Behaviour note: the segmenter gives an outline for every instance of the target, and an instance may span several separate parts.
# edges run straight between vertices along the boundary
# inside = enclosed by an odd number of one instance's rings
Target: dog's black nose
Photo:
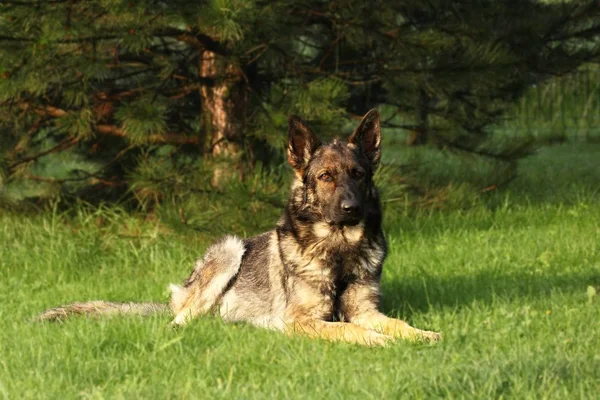
[[[354,200],[343,200],[341,203],[341,207],[344,213],[348,214],[352,214],[356,213],[359,207],[358,202]]]

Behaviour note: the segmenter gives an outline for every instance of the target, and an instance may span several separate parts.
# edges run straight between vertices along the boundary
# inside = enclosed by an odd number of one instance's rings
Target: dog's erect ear
[[[348,142],[357,146],[360,150],[370,161],[374,171],[377,167],[381,157],[381,143],[380,120],[379,113],[375,108],[366,113],[361,122],[349,139]]]
[[[288,160],[290,164],[299,175],[302,174],[314,152],[320,143],[315,135],[305,122],[299,117],[293,115],[289,117],[288,124],[288,148],[287,150]]]

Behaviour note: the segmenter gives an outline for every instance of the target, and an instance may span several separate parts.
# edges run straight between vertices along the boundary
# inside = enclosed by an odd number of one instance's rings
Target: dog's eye
[[[352,169],[350,172],[351,177],[358,180],[363,178],[365,174],[364,171],[357,169]]]
[[[334,179],[333,178],[330,173],[325,172],[318,176],[319,180],[326,182],[330,182]]]

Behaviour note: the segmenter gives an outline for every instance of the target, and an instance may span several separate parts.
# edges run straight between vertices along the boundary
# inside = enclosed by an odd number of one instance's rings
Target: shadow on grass
[[[496,301],[536,300],[549,296],[553,293],[580,293],[582,301],[585,301],[586,288],[590,285],[597,287],[600,285],[600,274],[597,269],[591,269],[587,271],[579,271],[561,275],[545,275],[530,273],[526,271],[516,273],[504,274],[493,271],[483,271],[477,274],[440,278],[428,276],[419,277],[411,276],[402,280],[392,281],[386,281],[382,283],[382,310],[389,315],[400,315],[404,318],[408,318],[414,313],[425,312],[432,308],[443,308],[447,307],[456,309],[469,306],[475,302],[480,303],[491,304]]]

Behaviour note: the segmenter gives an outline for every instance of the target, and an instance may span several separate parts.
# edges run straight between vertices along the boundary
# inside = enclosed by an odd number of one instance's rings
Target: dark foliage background
[[[379,107],[390,136],[401,133],[407,145],[449,150],[485,158],[500,181],[515,175],[516,160],[530,154],[539,141],[539,134],[504,134],[508,117],[529,123],[540,115],[528,113],[524,101],[540,90],[565,81],[575,71],[598,75],[594,64],[599,60],[600,4],[596,1],[542,2],[532,0],[424,1],[260,1],[214,0],[208,1],[26,0],[0,3],[0,197],[4,205],[42,203],[51,199],[122,202],[152,210],[159,204],[172,204],[173,219],[187,220],[184,210],[193,207],[195,195],[211,196],[231,193],[232,207],[241,202],[232,186],[251,194],[247,207],[258,201],[278,207],[284,180],[281,169],[288,114],[303,115],[323,137],[348,134],[361,114],[373,107]],[[584,106],[586,119],[598,109],[598,94],[594,88]],[[404,182],[392,174],[385,178],[391,187],[401,188]]]

